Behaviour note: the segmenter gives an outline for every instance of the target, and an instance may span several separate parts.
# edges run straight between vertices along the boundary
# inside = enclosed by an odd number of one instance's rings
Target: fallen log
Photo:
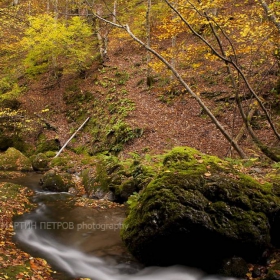
[[[54,158],[58,157],[60,154],[72,139],[74,138],[78,131],[80,131],[83,127],[88,121],[90,118],[89,116],[84,122],[72,135],[66,142],[62,147],[57,153]]]

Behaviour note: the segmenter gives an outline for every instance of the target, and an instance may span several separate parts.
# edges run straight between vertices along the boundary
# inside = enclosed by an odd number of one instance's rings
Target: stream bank
[[[31,185],[34,192],[30,199],[38,205],[29,203],[31,212],[23,214],[20,210],[13,222],[13,229],[15,233],[11,234],[5,245],[13,244],[10,253],[10,260],[1,263],[6,267],[0,271],[0,279],[46,279],[67,280],[80,279],[105,280],[126,280],[130,279],[145,280],[166,280],[175,279],[179,280],[192,279],[200,279],[205,276],[201,271],[181,266],[174,266],[165,268],[155,267],[144,268],[127,253],[119,237],[119,231],[124,218],[125,211],[124,207],[105,209],[104,201],[99,207],[94,208],[75,206],[72,194],[42,192],[38,184],[34,185],[41,175],[31,173],[27,176],[15,179],[18,185],[11,183],[1,183],[1,191],[16,190],[21,193],[32,195],[31,189],[27,189],[22,185]],[[23,197],[16,195],[17,202]],[[21,263],[15,263],[20,257]],[[52,266],[48,264],[45,260],[46,258]],[[13,259],[16,253],[17,258]]]
[[[116,193],[117,187],[130,198],[127,202],[131,213],[149,205],[153,207],[153,203],[150,199],[146,201],[147,196],[155,186],[157,192],[167,192],[167,184],[177,191],[177,196],[173,193],[165,207],[172,203],[174,195],[190,209],[192,200],[188,199],[184,202],[182,195],[187,189],[192,190],[199,187],[196,180],[186,180],[188,176],[198,176],[203,183],[200,191],[204,192],[204,183],[214,182],[215,188],[205,188],[206,192],[214,201],[207,206],[213,213],[226,209],[225,205],[216,200],[217,195],[224,204],[230,197],[242,208],[255,207],[259,210],[258,203],[270,211],[265,203],[259,203],[259,198],[267,196],[269,202],[273,202],[272,212],[278,204],[277,171],[272,182],[265,181],[259,183],[251,177],[236,169],[232,169],[232,165],[217,158],[202,154],[193,149],[185,147],[175,149],[164,155],[144,161],[136,158],[123,161],[109,155],[102,155],[102,161],[96,157],[87,162],[87,168],[93,171],[85,173],[90,176],[83,182],[78,178],[83,165],[77,165],[73,168],[69,168],[69,163],[73,164],[75,157],[70,160],[67,154],[55,161],[57,165],[52,167],[51,175],[56,178],[56,174],[74,178],[75,188],[69,187],[68,192],[59,193],[41,190],[44,184],[39,186],[38,182],[44,183],[43,174],[28,173],[35,180],[36,185],[33,189],[33,200],[38,206],[36,210],[15,219],[14,227],[10,231],[16,230],[16,241],[26,246],[24,250],[35,256],[40,250],[42,254],[37,256],[42,267],[46,266],[48,277],[52,277],[52,270],[41,257],[48,258],[48,252],[51,252],[50,260],[55,256],[56,263],[67,264],[72,262],[68,255],[75,255],[74,251],[87,263],[88,258],[93,252],[94,262],[89,264],[88,268],[94,266],[96,269],[96,258],[101,261],[103,269],[112,271],[113,278],[105,273],[104,279],[125,279],[124,271],[136,272],[137,262],[128,258],[129,254],[124,249],[119,237],[120,229],[124,233],[128,228],[131,233],[131,217],[127,219],[125,223],[104,222],[116,209],[122,209],[118,215],[114,216],[113,220],[124,219],[125,213],[123,206],[103,199],[99,200],[86,198],[91,193],[96,193],[102,187],[108,187],[103,192],[107,190]],[[277,275],[277,265],[279,261],[279,255],[277,249],[271,248],[262,262],[255,265],[249,265],[243,262],[243,277],[252,278],[269,279],[273,280]],[[227,196],[230,190],[228,185],[218,186],[214,179],[222,174],[227,178],[225,182],[235,186],[232,190],[238,191],[237,185],[243,180],[256,196],[253,200],[247,199],[245,194],[235,193],[236,198]],[[10,189],[16,189],[20,193],[21,187],[11,184],[3,184],[3,191],[9,193],[1,197],[8,201]],[[63,268],[72,277],[81,276],[79,269],[73,271],[74,263]],[[227,268],[228,275],[236,275],[236,257],[227,262],[234,264]],[[28,181],[28,177],[20,177],[12,182],[25,186],[33,183]],[[33,257],[30,256],[27,260],[29,267],[25,272],[20,271],[16,276],[31,270],[31,263],[35,268]],[[12,210],[5,211],[12,217],[22,215],[23,211]],[[113,249],[106,242],[114,240],[114,238],[118,239],[119,245]],[[160,211],[158,200],[153,211],[146,211],[142,216],[146,214],[155,215],[154,210]],[[8,181],[10,167],[2,173],[3,180]],[[25,161],[16,159],[18,166],[15,170],[20,171]],[[101,212],[106,214],[107,218],[103,216],[99,222],[94,220]],[[107,246],[110,250],[108,251],[96,248],[96,244]],[[21,203],[27,209],[35,209],[36,205]],[[106,241],[102,242],[96,236],[98,230]],[[138,232],[147,233],[146,229],[151,227],[144,226],[144,230],[140,228]],[[157,188],[158,183],[166,182],[163,188]],[[202,196],[197,193],[190,197],[196,199]],[[138,194],[135,190],[137,186],[142,188]],[[106,235],[110,232],[114,232],[115,237]],[[59,185],[50,179],[50,185]],[[87,210],[80,210],[90,208],[90,214],[85,214]],[[134,242],[129,242],[137,247],[140,243]],[[191,188],[187,187],[186,182],[191,182]],[[89,190],[83,190],[86,182]],[[17,174],[24,173],[11,173],[13,178]],[[122,252],[121,257],[115,252]],[[63,183],[69,184],[64,180],[59,181]],[[14,166],[8,164],[6,159],[6,166]],[[116,231],[114,225],[119,225]],[[93,236],[93,241],[87,241]],[[164,199],[165,195],[158,195]],[[69,239],[73,242],[65,243]],[[118,197],[125,199],[123,195]],[[217,194],[215,190],[220,190]],[[163,223],[164,219],[159,219]],[[219,206],[216,210],[215,205]]]

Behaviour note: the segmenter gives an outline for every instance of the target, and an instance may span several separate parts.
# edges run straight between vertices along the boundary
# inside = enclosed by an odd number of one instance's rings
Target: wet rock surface
[[[75,184],[73,180],[71,175],[67,173],[58,173],[58,172],[54,170],[50,170],[44,174],[40,182],[43,190],[45,190],[55,192],[68,192],[69,189],[74,188],[75,188]]]
[[[165,156],[163,163],[164,167],[157,177],[143,190],[131,208],[122,233],[122,238],[127,247],[136,258],[147,265],[159,265],[184,264],[203,268],[208,271],[215,272],[221,267],[225,259],[237,256],[251,262],[257,262],[266,248],[271,246],[271,230],[279,227],[273,217],[279,213],[279,198],[271,192],[271,185],[267,184],[262,185],[249,176],[238,172],[229,165],[217,158],[202,154],[191,148],[175,148]]]

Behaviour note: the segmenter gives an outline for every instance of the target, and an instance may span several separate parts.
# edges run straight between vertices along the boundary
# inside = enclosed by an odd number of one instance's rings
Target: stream
[[[60,193],[46,192],[41,190],[39,184],[40,174],[31,174],[23,178],[8,180],[11,182],[30,187],[35,191],[33,200],[38,206],[36,210],[18,217],[14,220],[15,240],[20,248],[36,257],[40,257],[46,259],[54,269],[59,272],[52,277],[61,280],[69,280],[75,277],[87,277],[94,280],[188,280],[209,279],[214,280],[221,279],[221,277],[205,275],[202,271],[182,266],[160,267],[144,267],[135,260],[126,250],[121,241],[119,234],[125,215],[125,208],[97,209],[73,206],[73,196],[67,193]]]

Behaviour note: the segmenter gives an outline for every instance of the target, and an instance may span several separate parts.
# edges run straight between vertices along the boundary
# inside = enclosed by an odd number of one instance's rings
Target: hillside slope
[[[157,154],[176,146],[184,145],[193,147],[203,152],[224,157],[231,156],[230,146],[208,117],[204,115],[197,102],[186,93],[180,93],[182,89],[178,87],[172,92],[168,91],[169,85],[161,83],[159,78],[151,88],[146,87],[145,78],[146,65],[144,60],[145,51],[134,43],[119,45],[119,42],[112,40],[108,50],[108,61],[102,65],[93,65],[92,69],[83,77],[63,76],[58,81],[46,75],[37,80],[28,81],[28,91],[21,96],[22,108],[28,112],[30,118],[34,118],[34,122],[39,119],[55,129],[48,129],[40,127],[33,136],[33,141],[36,145],[36,138],[42,132],[49,138],[58,138],[62,146],[88,115],[92,116],[99,110],[103,111],[104,115],[98,115],[97,118],[104,118],[105,126],[101,126],[95,122],[89,123],[88,128],[78,134],[76,143],[70,143],[68,147],[87,146],[94,146],[98,141],[93,140],[91,130],[107,129],[110,122],[116,122],[116,116],[106,112],[109,106],[118,107],[117,114],[125,112],[123,116],[125,122],[133,128],[138,128],[142,130],[141,137],[126,142],[121,152],[121,156],[126,156],[130,153],[146,154],[144,153]],[[233,100],[225,105],[225,101],[216,102],[208,98],[203,98],[226,128],[234,122],[235,126],[234,134],[236,135],[241,127],[241,121]],[[246,133],[241,140],[241,145],[249,155],[259,155]],[[274,141],[268,126],[262,123],[258,132],[261,138],[271,143]],[[211,93],[218,90],[215,84],[204,90]],[[98,104],[103,104],[104,108],[98,108]],[[119,97],[119,103],[112,102]],[[84,96],[90,95],[89,100]],[[95,100],[102,103],[96,104]],[[127,103],[123,106],[123,102]]]

